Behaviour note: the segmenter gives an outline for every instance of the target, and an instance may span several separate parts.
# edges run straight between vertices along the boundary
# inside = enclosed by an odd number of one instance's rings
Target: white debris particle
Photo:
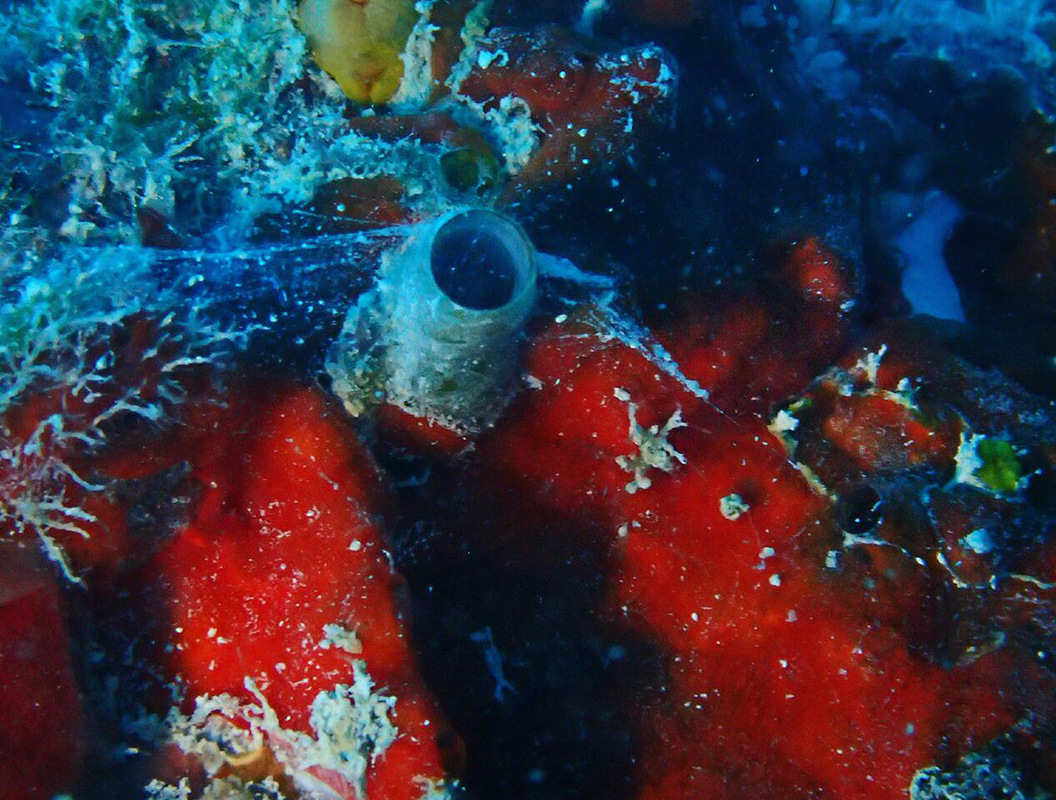
[[[838,565],[838,561],[839,551],[835,550],[831,550],[827,552],[825,560],[825,567],[829,569],[836,569]]]
[[[797,429],[799,425],[799,420],[786,410],[782,409],[775,416],[771,422],[769,428],[771,432],[776,434],[793,431]]]
[[[742,515],[748,511],[750,507],[739,494],[732,493],[721,498],[719,502],[719,506],[720,512],[725,519],[732,521],[739,519]],[[770,554],[773,555],[772,549],[766,548],[770,550]],[[761,554],[762,559],[768,557]]]
[[[986,529],[981,528],[973,531],[961,539],[962,543],[976,554],[982,555],[991,552],[994,546],[992,539]]]
[[[770,576],[768,581],[771,586],[777,587],[781,586],[782,580],[779,574],[775,573]]]
[[[344,650],[350,654],[357,655],[362,653],[362,644],[355,632],[335,623],[330,623],[323,626],[324,638],[317,644],[320,648],[325,649],[336,648]]]

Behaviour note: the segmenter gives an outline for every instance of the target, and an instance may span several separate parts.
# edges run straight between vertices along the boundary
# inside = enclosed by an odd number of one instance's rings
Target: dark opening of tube
[[[873,530],[879,523],[881,518],[882,500],[878,492],[872,487],[866,484],[858,484],[839,497],[836,506],[836,515],[837,523],[844,532],[854,535],[864,535]]]
[[[486,218],[476,219],[474,213],[453,219],[439,230],[431,251],[431,269],[437,285],[446,296],[460,306],[475,310],[493,310],[502,307],[513,298],[518,276],[518,267],[507,239],[497,231],[488,230]]]

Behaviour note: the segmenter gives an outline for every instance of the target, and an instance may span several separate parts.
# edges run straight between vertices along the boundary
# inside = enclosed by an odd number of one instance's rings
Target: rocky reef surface
[[[0,797],[18,799],[280,800],[741,800],[1037,800],[1056,796],[1056,11],[1053,0],[217,0],[6,0],[0,4]]]

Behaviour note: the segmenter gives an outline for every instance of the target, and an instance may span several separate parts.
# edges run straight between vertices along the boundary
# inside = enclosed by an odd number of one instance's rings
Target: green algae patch
[[[1022,488],[1023,480],[1022,468],[1015,448],[1011,442],[1001,438],[974,434],[968,435],[962,432],[960,445],[956,457],[956,481],[974,486],[985,491],[1004,494],[1014,493]]]
[[[499,163],[493,154],[466,147],[449,151],[443,154],[440,159],[441,168],[445,181],[456,190],[467,193],[483,194],[495,186],[498,180]]]
[[[993,490],[998,492],[1007,493],[1016,491],[1022,476],[1022,469],[1013,446],[1006,440],[985,437],[977,444],[977,453],[983,465],[975,471],[975,476]]]

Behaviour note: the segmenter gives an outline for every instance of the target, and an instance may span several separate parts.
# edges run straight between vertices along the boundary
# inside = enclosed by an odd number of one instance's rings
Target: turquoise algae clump
[[[297,25],[295,0],[160,3],[149,0],[35,0],[2,25],[0,39],[28,65],[30,87],[45,98],[53,113],[39,146],[58,162],[54,202],[62,219],[57,232],[67,241],[133,242],[138,238],[134,212],[144,207],[160,213],[182,233],[197,237],[210,232],[225,241],[243,240],[260,214],[279,211],[285,204],[308,202],[319,186],[342,178],[418,174],[426,198],[444,181],[439,166],[430,164],[419,144],[405,141],[384,143],[350,131],[344,113],[346,98],[337,84],[313,63],[306,39]],[[0,202],[0,209],[14,214],[25,209],[26,197],[9,192]],[[24,169],[25,153],[3,153],[9,170]]]

